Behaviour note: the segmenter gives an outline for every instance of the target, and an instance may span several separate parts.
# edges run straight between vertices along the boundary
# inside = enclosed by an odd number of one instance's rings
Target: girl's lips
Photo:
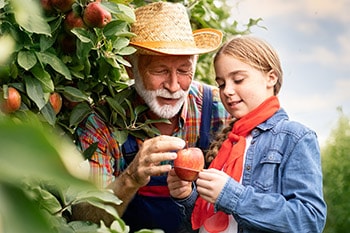
[[[229,101],[227,102],[228,106],[233,107],[242,102],[242,100],[238,100],[240,101]]]

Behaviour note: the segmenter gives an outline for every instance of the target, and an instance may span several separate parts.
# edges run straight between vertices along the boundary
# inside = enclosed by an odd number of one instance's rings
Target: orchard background
[[[151,125],[152,122],[138,122],[139,116],[148,108],[144,106],[133,109],[127,88],[132,84],[123,68],[130,65],[123,57],[136,52],[129,44],[129,39],[135,35],[130,32],[130,24],[136,20],[132,9],[153,1],[100,0],[0,0],[0,166],[0,232],[129,232],[128,228],[109,204],[119,204],[120,200],[107,190],[100,190],[87,180],[86,160],[95,150],[94,146],[83,152],[78,152],[74,144],[74,135],[76,127],[91,111],[95,111],[116,129],[118,141],[124,142],[128,134],[136,134],[141,137],[152,136],[158,133]],[[221,29],[226,36],[237,34],[249,33],[249,28],[259,21],[250,20],[243,31],[236,31],[237,24],[229,25],[226,21],[229,15],[224,1],[179,1],[187,7],[193,29],[208,27]],[[110,212],[116,219],[111,226],[105,226],[103,222],[98,225],[86,222],[69,221],[71,206],[82,201],[87,201]],[[196,78],[210,84],[212,70],[211,65],[212,53],[200,57]],[[146,229],[140,232],[153,232]]]
[[[129,30],[130,24],[136,20],[132,9],[154,1],[101,0],[0,0],[0,232],[129,232],[128,228],[109,204],[119,204],[120,200],[107,190],[99,190],[87,180],[86,161],[95,149],[93,146],[83,153],[77,151],[74,144],[74,135],[76,127],[91,111],[95,111],[115,129],[119,141],[123,142],[129,133],[143,137],[152,136],[158,133],[151,125],[152,122],[139,122],[138,120],[147,107],[142,106],[133,110],[127,89],[132,84],[123,68],[130,65],[123,57],[136,51],[128,44],[133,35]],[[348,141],[349,119],[341,114],[339,123],[329,143],[323,151],[323,156],[328,163],[324,168],[325,176],[325,196],[332,212],[329,216],[325,232],[345,232],[350,225],[350,219],[342,216],[349,216],[343,197],[347,197],[349,170],[346,163],[337,164],[331,159],[335,154],[339,157],[349,155]],[[237,34],[249,34],[251,27],[257,26],[262,19],[251,19],[244,25],[229,21],[230,9],[226,4],[226,0],[184,0],[178,1],[187,7],[193,29],[209,27],[220,29],[224,34],[225,39]],[[87,201],[108,211],[115,216],[115,221],[111,226],[99,225],[86,222],[69,222],[71,204]],[[195,78],[209,84],[213,82],[212,54],[200,55]],[[341,175],[330,172],[339,167],[342,167]],[[153,232],[146,229],[140,232]],[[332,198],[335,192],[338,198]],[[92,14],[95,9],[98,13]]]

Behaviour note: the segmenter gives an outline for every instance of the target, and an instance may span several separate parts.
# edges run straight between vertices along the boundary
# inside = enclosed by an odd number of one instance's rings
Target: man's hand
[[[139,151],[131,163],[128,167],[125,172],[132,178],[134,185],[141,187],[146,185],[149,181],[151,176],[158,175],[162,173],[169,172],[171,168],[170,164],[163,165],[159,165],[162,161],[173,160],[177,157],[176,151],[185,147],[185,141],[179,138],[175,137],[162,135],[146,140],[141,147]]]
[[[175,169],[173,169],[169,171],[167,179],[168,186],[170,193],[171,196],[178,199],[183,199],[187,197],[191,194],[192,190],[192,182],[185,181],[180,179],[176,174],[174,170]]]

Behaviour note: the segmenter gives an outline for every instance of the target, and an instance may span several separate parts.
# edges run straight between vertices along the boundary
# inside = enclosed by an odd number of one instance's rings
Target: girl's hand
[[[170,193],[171,196],[178,199],[183,199],[187,197],[191,194],[192,190],[192,182],[185,181],[180,179],[176,174],[174,170],[175,169],[171,169],[168,174],[167,180],[168,186]]]
[[[199,174],[197,181],[196,180],[197,190],[199,194],[202,198],[210,203],[214,204],[216,201],[220,193],[230,176],[224,172],[216,169],[211,168],[209,169],[205,169],[199,173]]]

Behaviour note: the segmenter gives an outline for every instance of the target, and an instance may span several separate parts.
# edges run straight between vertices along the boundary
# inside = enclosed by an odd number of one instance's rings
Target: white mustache
[[[179,99],[183,97],[183,96],[187,94],[184,92],[186,91],[180,90],[174,93],[171,93],[165,89],[157,89],[159,90],[155,90],[155,92],[156,96],[164,98],[173,99]]]

